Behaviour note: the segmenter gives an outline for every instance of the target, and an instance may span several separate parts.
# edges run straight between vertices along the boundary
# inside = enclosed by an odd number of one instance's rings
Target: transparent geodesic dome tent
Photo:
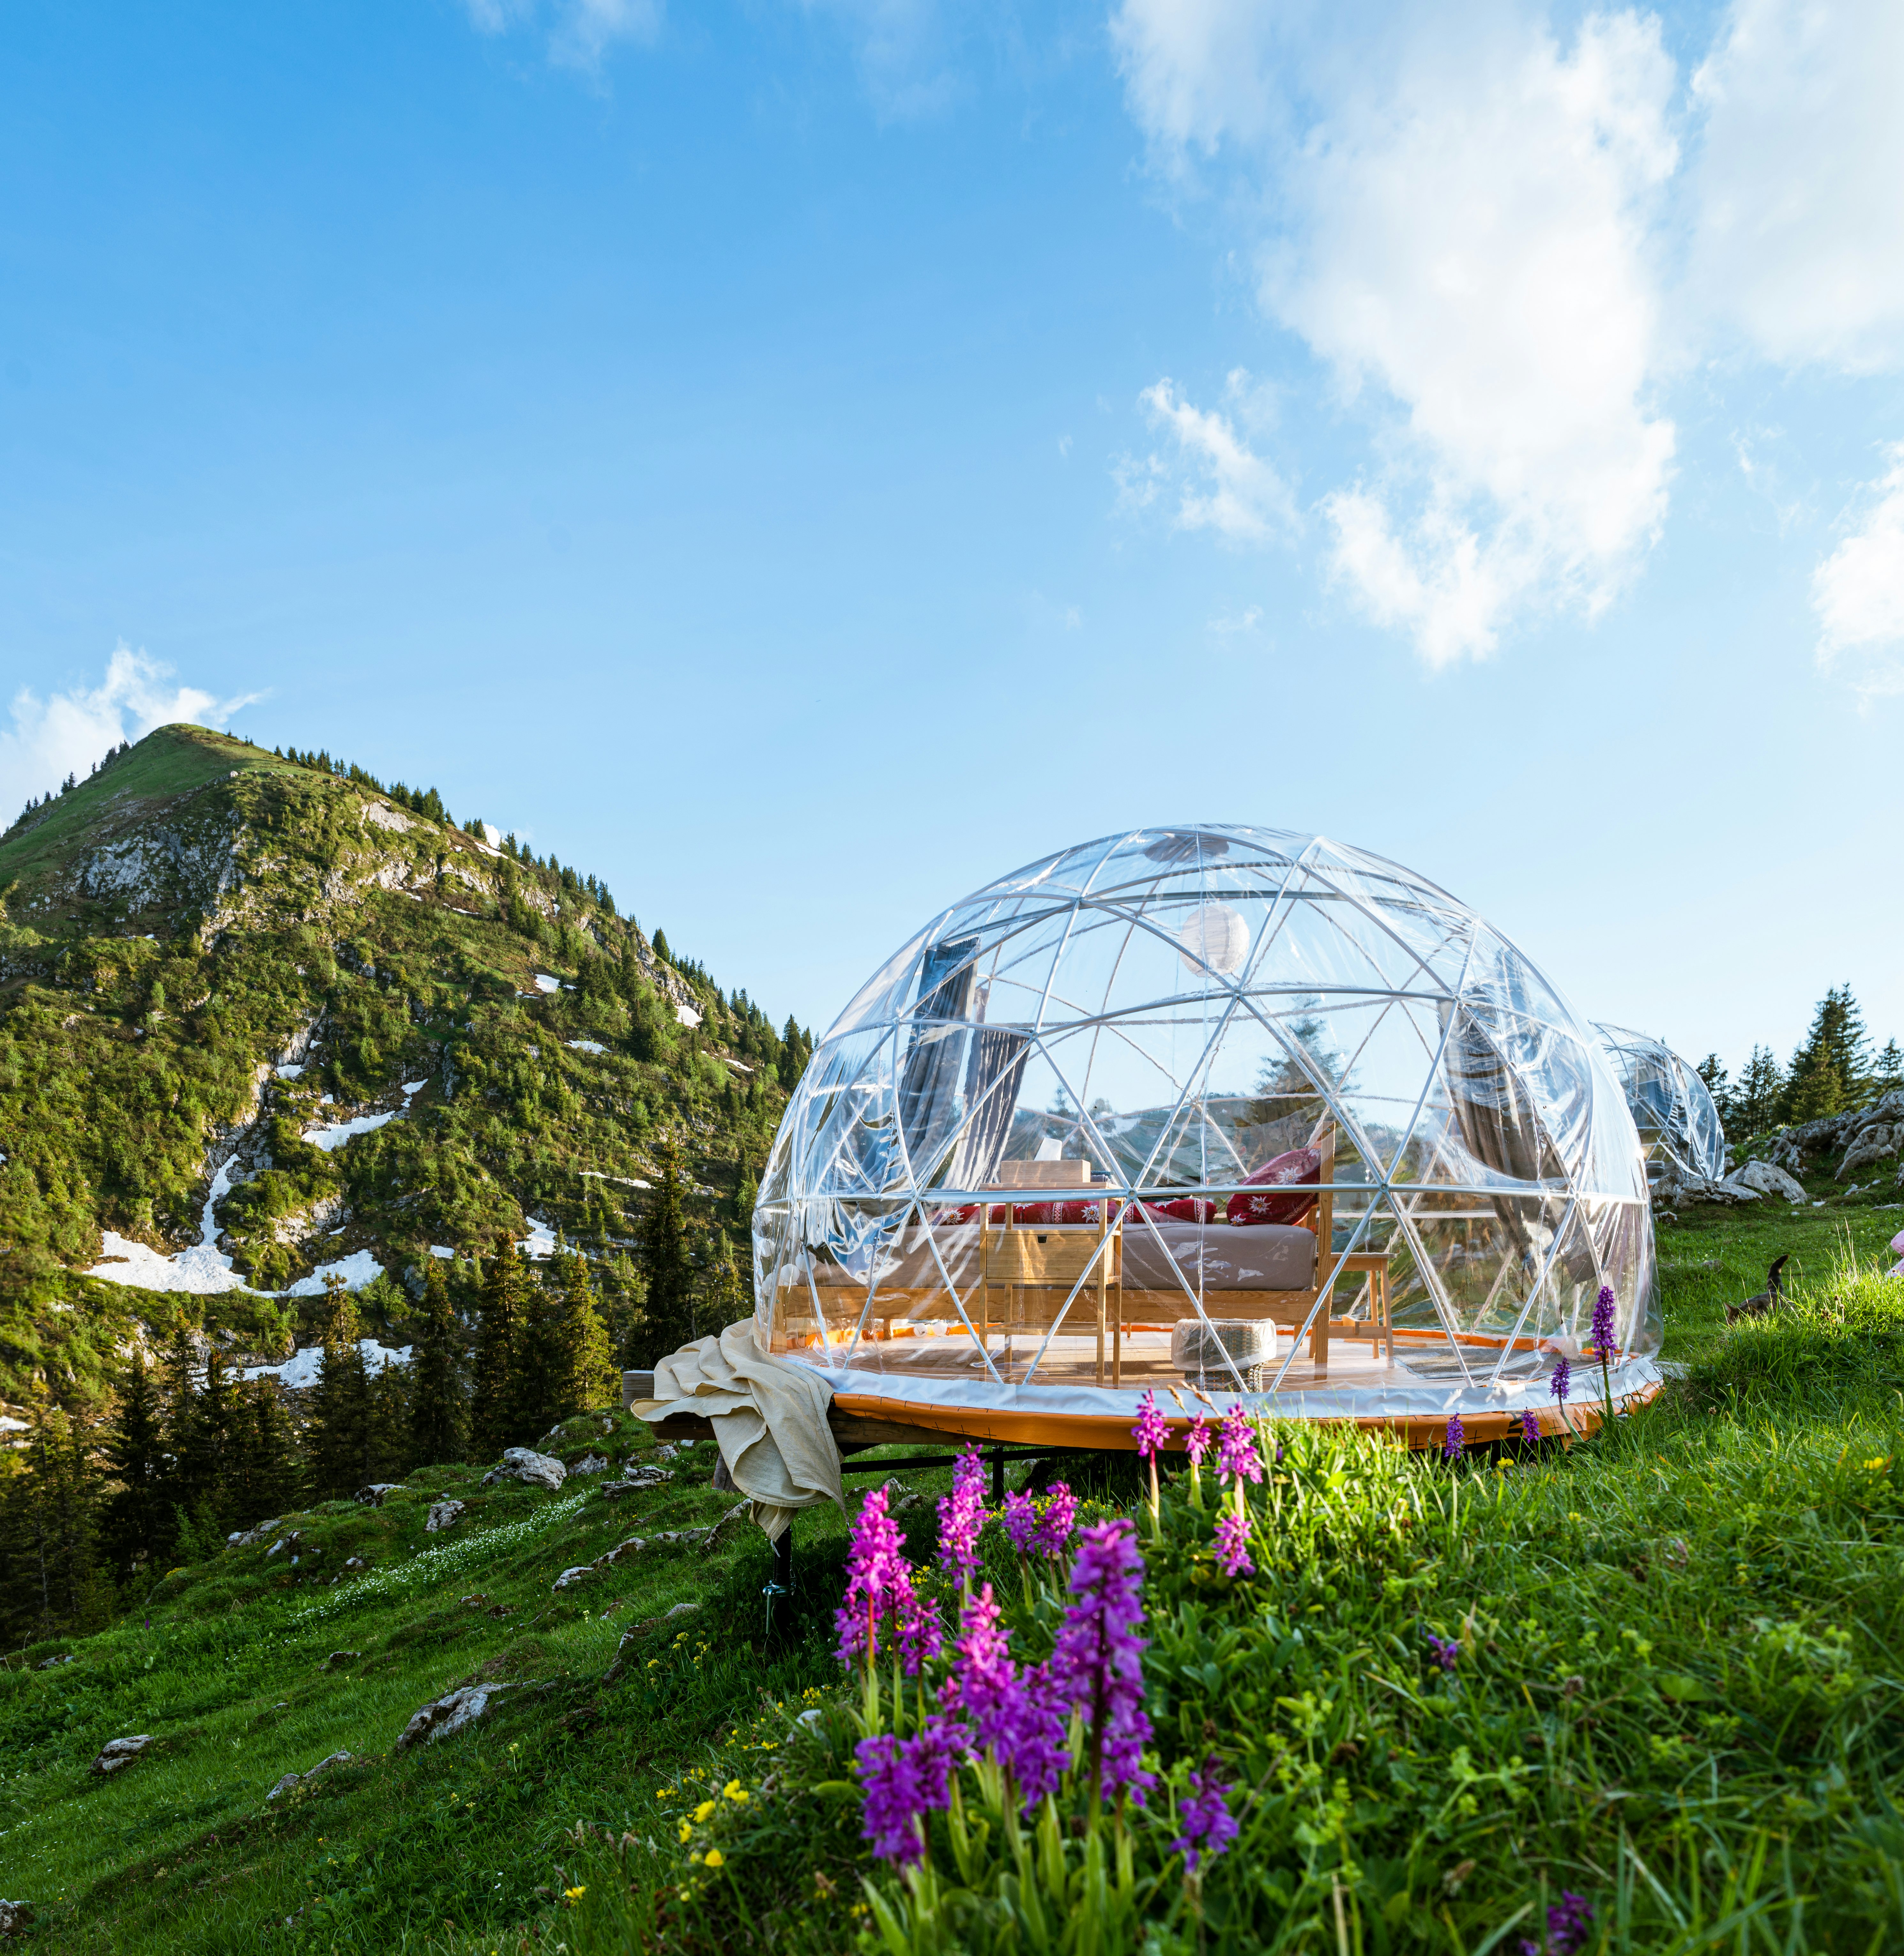
[[[840,1404],[977,1436],[1051,1437],[1050,1424],[1096,1418],[1107,1438],[1146,1392],[1250,1396],[1278,1415],[1402,1420],[1537,1410],[1553,1425],[1548,1377],[1558,1356],[1581,1354],[1602,1285],[1617,1297],[1616,1395],[1650,1387],[1658,1341],[1650,1203],[1634,1124],[1596,1036],[1523,953],[1456,899],[1409,869],[1321,838],[1213,825],[1147,829],[1094,841],[1016,870],[935,916],[876,972],[820,1041],[781,1122],[753,1213],[757,1335],[763,1349],[824,1370]]]
[[[1656,1037],[1601,1021],[1595,1027],[1627,1100],[1645,1159],[1649,1184],[1723,1178],[1726,1144],[1719,1113],[1707,1084],[1692,1066]]]

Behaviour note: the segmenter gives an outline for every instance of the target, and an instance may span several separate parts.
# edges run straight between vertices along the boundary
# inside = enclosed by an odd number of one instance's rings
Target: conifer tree
[[[423,1331],[415,1341],[411,1365],[410,1453],[416,1465],[437,1464],[462,1460],[467,1446],[468,1412],[463,1391],[462,1342],[440,1260],[431,1257],[425,1270]]]
[[[689,1342],[695,1337],[695,1289],[682,1204],[680,1157],[672,1136],[664,1134],[657,1151],[657,1181],[649,1195],[641,1231],[639,1253],[646,1294],[644,1314],[631,1364],[650,1364]]]
[[[232,1382],[221,1352],[214,1346],[207,1351],[200,1388],[191,1399],[189,1415],[179,1424],[175,1474],[178,1501],[197,1521],[215,1525],[225,1516],[228,1505],[228,1458],[232,1437],[233,1395]]]
[[[564,1308],[560,1288],[546,1282],[532,1280],[525,1286],[513,1357],[509,1425],[517,1443],[530,1445],[567,1414],[563,1402],[565,1366],[564,1327]]]
[[[370,1381],[359,1339],[358,1314],[342,1279],[332,1274],[325,1278],[327,1301],[323,1333],[323,1356],[312,1394],[307,1455],[309,1484],[320,1498],[347,1494],[363,1484],[362,1469],[370,1446],[371,1413]]]
[[[227,1517],[232,1527],[251,1527],[264,1519],[282,1516],[295,1501],[303,1475],[295,1424],[273,1380],[261,1376],[243,1383],[238,1390],[234,1409],[229,1481],[231,1494]]]
[[[721,1256],[709,1274],[707,1286],[706,1320],[711,1330],[717,1330],[750,1316],[753,1308],[730,1248],[724,1244]]]
[[[492,1260],[485,1278],[474,1362],[471,1421],[473,1438],[478,1458],[489,1459],[513,1443],[511,1424],[516,1409],[512,1383],[518,1334],[526,1287],[526,1274],[514,1240],[508,1239]]]
[[[572,1251],[560,1263],[559,1272],[563,1294],[561,1417],[619,1404],[620,1381],[607,1328],[602,1320],[585,1258]]]
[[[1874,1094],[1885,1093],[1904,1087],[1904,1052],[1901,1052],[1895,1036],[1888,1041],[1874,1062],[1870,1086]]]
[[[122,1484],[106,1506],[104,1534],[114,1561],[123,1569],[141,1560],[157,1561],[170,1543],[172,1489],[157,1383],[145,1364],[143,1352],[135,1349],[107,1440],[106,1456],[110,1473]]]
[[[1829,990],[1816,1008],[1806,1040],[1795,1053],[1789,1070],[1785,1114],[1789,1119],[1801,1122],[1859,1106],[1865,1099],[1868,1068],[1867,1033],[1849,983]]]
[[[1739,1081],[1735,1099],[1738,1127],[1736,1137],[1741,1140],[1760,1134],[1774,1125],[1783,1096],[1785,1084],[1783,1071],[1770,1048],[1755,1045]]]
[[[5,1605],[10,1632],[39,1637],[99,1627],[110,1612],[110,1593],[96,1566],[96,1534],[99,1488],[86,1436],[62,1409],[42,1411],[28,1439],[21,1470],[9,1477],[5,1514],[5,1546],[8,1576]]]

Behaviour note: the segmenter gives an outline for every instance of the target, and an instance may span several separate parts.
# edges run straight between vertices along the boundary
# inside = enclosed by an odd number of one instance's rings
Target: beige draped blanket
[[[658,1361],[655,1370],[655,1398],[633,1409],[651,1424],[683,1413],[708,1418],[734,1487],[750,1498],[752,1517],[772,1540],[779,1538],[797,1510],[830,1500],[845,1510],[840,1457],[827,1421],[832,1391],[813,1369],[764,1355],[759,1349],[750,1318],[696,1341]]]

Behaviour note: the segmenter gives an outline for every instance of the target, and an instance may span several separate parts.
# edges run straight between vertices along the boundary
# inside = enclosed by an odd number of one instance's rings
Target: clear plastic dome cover
[[[1726,1143],[1719,1116],[1707,1085],[1695,1069],[1662,1042],[1643,1033],[1602,1022],[1595,1026],[1621,1086],[1644,1153],[1650,1185],[1665,1180],[1720,1179],[1724,1173]]]
[[[1217,825],[1141,830],[1091,842],[1015,871],[933,917],[875,973],[820,1041],[781,1121],[753,1213],[757,1330],[764,1348],[826,1370],[836,1390],[946,1409],[1014,1408],[1056,1415],[1122,1412],[1149,1388],[1249,1394],[1279,1415],[1391,1417],[1546,1406],[1554,1359],[1582,1352],[1602,1286],[1616,1296],[1615,1393],[1656,1380],[1652,1218],[1634,1125],[1596,1036],[1525,955],[1460,901],[1400,866],[1320,838]]]

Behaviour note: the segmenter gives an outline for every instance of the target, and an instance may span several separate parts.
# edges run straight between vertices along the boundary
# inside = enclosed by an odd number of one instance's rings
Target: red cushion
[[[1180,1197],[1154,1207],[1154,1212],[1176,1219],[1207,1224],[1215,1220],[1218,1206],[1214,1200],[1202,1197]]]
[[[1299,1222],[1315,1207],[1319,1197],[1314,1193],[1268,1193],[1271,1190],[1298,1189],[1318,1183],[1321,1162],[1318,1150],[1305,1147],[1278,1156],[1246,1178],[1248,1186],[1230,1197],[1227,1207],[1227,1219],[1233,1223],[1271,1223],[1288,1225]]]

